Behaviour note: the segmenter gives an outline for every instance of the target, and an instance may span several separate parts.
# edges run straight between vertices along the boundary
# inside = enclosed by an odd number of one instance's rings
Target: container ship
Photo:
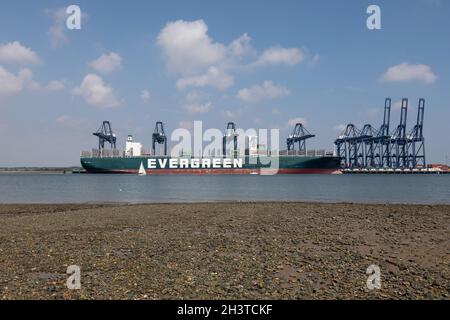
[[[208,174],[217,175],[224,174],[228,175],[237,174],[241,175],[248,174],[260,175],[285,174],[335,174],[340,173],[340,158],[333,155],[333,152],[325,152],[325,150],[306,150],[305,140],[314,137],[300,124],[296,124],[293,132],[287,139],[287,150],[272,152],[267,150],[265,146],[257,143],[258,136],[246,136],[246,148],[241,156],[237,148],[237,136],[234,123],[228,123],[227,132],[223,137],[223,148],[218,156],[198,157],[181,153],[178,157],[167,156],[167,138],[164,132],[163,122],[157,122],[152,138],[152,154],[146,154],[140,142],[134,142],[133,137],[129,134],[123,153],[116,148],[116,136],[112,133],[111,124],[105,120],[99,130],[93,134],[99,138],[99,148],[88,151],[82,151],[80,160],[82,167],[89,173],[111,173],[149,175],[156,174],[181,174],[186,175],[195,174],[199,175]],[[162,145],[164,150],[161,155],[156,155],[156,145]],[[111,143],[111,149],[105,149],[105,143]],[[227,144],[234,146],[230,151],[226,149]],[[294,149],[297,144],[299,149]]]

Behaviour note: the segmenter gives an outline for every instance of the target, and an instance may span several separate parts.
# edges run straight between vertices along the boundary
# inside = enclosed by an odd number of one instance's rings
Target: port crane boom
[[[111,143],[110,144],[112,149],[116,149],[116,137],[112,130],[111,122],[107,121],[103,121],[103,122],[99,129],[95,132],[92,134],[99,138],[99,149],[100,151],[104,149],[105,142]]]
[[[390,128],[391,99],[386,97],[384,111],[383,122],[376,136],[373,140],[375,147],[375,166],[379,168],[391,167],[391,148],[390,141],[391,143]]]
[[[411,167],[415,168],[420,165],[425,168],[426,164],[425,151],[425,139],[423,135],[424,112],[425,104],[425,99],[419,99],[417,118],[416,124],[408,134],[407,139],[407,150],[409,158],[409,162]]]
[[[358,167],[358,140],[357,140],[360,135],[360,130],[358,130],[354,124],[348,124],[344,130],[341,134],[335,141],[338,156],[341,157],[342,165],[346,167]]]
[[[298,147],[300,152],[306,152],[306,140],[315,137],[315,135],[311,134],[303,125],[302,123],[297,123],[294,128],[293,132],[288,136],[287,141],[287,147],[288,151],[293,150],[295,150],[295,143],[299,142],[298,143]]]
[[[395,149],[393,155],[392,153],[392,158],[395,163],[395,168],[407,168],[408,166],[407,141],[406,130],[407,119],[408,99],[403,97],[401,104],[401,109],[400,122],[396,130],[392,136],[391,141]]]
[[[356,138],[357,146],[357,160],[358,166],[365,167],[373,167],[375,163],[375,156],[374,151],[375,151],[373,138],[377,136],[378,132],[369,124],[365,124],[361,131],[359,136]]]

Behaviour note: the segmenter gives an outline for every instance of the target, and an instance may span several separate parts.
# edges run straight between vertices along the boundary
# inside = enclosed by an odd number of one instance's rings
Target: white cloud
[[[33,72],[29,69],[24,68],[18,71],[17,75],[10,72],[1,66],[0,67],[0,96],[11,96],[16,95],[26,90],[37,92],[52,92],[59,91],[64,89],[64,85],[61,81],[55,80],[51,81],[45,87],[33,79]]]
[[[57,80],[53,80],[46,86],[46,90],[51,91],[59,91],[64,89],[65,87],[64,83],[61,81]]]
[[[190,113],[204,113],[208,112],[212,110],[212,104],[209,100],[208,102],[200,103],[196,103],[185,105],[184,108]]]
[[[193,90],[195,91],[190,91],[186,96],[185,100],[187,103],[191,103],[201,101],[207,100],[208,98],[209,97],[205,94],[201,92],[197,91]]]
[[[83,124],[85,123],[85,119],[76,118],[71,116],[65,115],[64,115],[57,117],[55,120],[56,123],[60,125],[72,127],[78,127]]]
[[[304,59],[304,55],[303,51],[297,48],[285,48],[278,46],[273,46],[263,52],[259,58],[254,63],[254,65],[259,66],[280,64],[284,64],[292,66],[301,63]]]
[[[293,118],[290,118],[287,123],[289,127],[293,127],[294,126],[298,123],[300,123],[304,125],[308,124],[307,123],[307,120],[305,118],[301,117],[297,117]]]
[[[142,101],[147,102],[151,99],[151,95],[149,91],[147,90],[143,90],[141,93],[140,98],[141,96]]]
[[[222,115],[228,118],[234,119],[240,117],[243,112],[243,109],[239,109],[237,110],[226,110],[222,111]]]
[[[203,20],[191,21],[177,20],[179,21],[170,22],[162,29],[157,38],[157,43],[161,48],[166,59],[170,70],[176,73],[184,75],[192,75],[205,72],[209,67],[213,66],[224,67],[236,67],[236,58],[241,58],[250,54],[256,53],[251,44],[251,37],[246,33],[234,40],[228,45],[214,41],[208,34],[208,27]],[[251,65],[261,66],[278,64],[295,65],[302,62],[305,58],[305,54],[304,50],[297,48],[285,48],[278,45],[265,50]]]
[[[67,123],[71,118],[70,116],[64,115],[62,116],[61,116],[55,119],[57,120],[54,120],[58,123],[63,124],[63,123]]]
[[[3,96],[8,96],[18,94],[23,89],[24,85],[24,75],[19,72],[18,76],[11,73],[5,69],[1,66],[0,67],[0,95]]]
[[[276,85],[271,81],[264,81],[262,85],[255,85],[249,88],[245,88],[238,91],[237,97],[241,100],[245,102],[257,102],[263,100],[272,99],[274,98],[286,96],[290,94],[289,90],[281,86]]]
[[[204,72],[207,68],[220,62],[224,59],[226,52],[226,48],[223,44],[215,42],[207,35],[208,27],[203,20],[199,20],[190,22],[188,21],[179,20],[174,22],[169,22],[160,32],[157,39],[157,43],[162,49],[170,70],[174,72],[186,75],[190,75],[199,72]]]
[[[66,8],[61,8],[54,11],[48,11],[51,15],[53,20],[53,24],[49,27],[48,34],[49,34],[52,47],[58,47],[68,42],[68,39],[65,33],[66,27],[66,18],[67,20]]]
[[[65,86],[63,82],[58,80],[54,80],[50,81],[47,85],[42,85],[38,82],[33,79],[33,74],[30,69],[29,71],[27,68],[25,79],[25,83],[27,88],[36,92],[44,93],[61,91],[65,89]]]
[[[67,7],[63,7],[55,10],[47,9],[46,12],[52,19],[52,24],[49,29],[47,33],[50,38],[51,47],[56,48],[68,43],[69,41],[66,33],[67,29],[66,25],[66,21],[69,15],[66,12]],[[85,11],[82,11],[81,17],[83,24],[88,17]]]
[[[215,41],[208,33],[208,25],[202,20],[190,21],[178,20],[167,23],[161,30],[156,41],[166,61],[168,70],[179,77],[176,84],[178,89],[183,89],[189,87],[210,87],[221,90],[225,90],[234,84],[233,72],[247,67],[273,65],[282,64],[292,66],[300,63],[305,59],[306,51],[298,48],[286,48],[279,46],[274,46],[262,52],[259,56],[256,50],[251,45],[251,38],[246,32],[228,44]]]
[[[88,104],[95,107],[105,108],[114,107],[120,106],[122,102],[118,99],[115,93],[113,88],[104,83],[103,79],[99,76],[95,74],[87,74],[84,78],[80,86],[72,90],[74,95],[82,96],[86,102]]]
[[[180,90],[190,86],[197,87],[202,87],[209,86],[218,89],[223,90],[233,85],[234,81],[233,77],[227,74],[222,70],[216,67],[210,67],[206,73],[202,75],[182,78],[177,81],[177,86]]]
[[[437,77],[432,71],[428,65],[420,64],[410,64],[406,62],[390,67],[382,76],[380,79],[383,82],[400,82],[417,81],[428,84],[434,83],[436,81]]]
[[[103,54],[98,58],[95,60],[90,62],[89,65],[95,70],[102,73],[110,73],[120,68],[121,67],[122,59],[120,55],[116,53],[112,52],[108,54]]]
[[[212,102],[211,102],[206,94],[196,91],[191,91],[186,95],[184,109],[189,113],[205,113],[211,111],[213,107]]]
[[[0,45],[0,62],[8,63],[31,64],[36,64],[41,63],[41,61],[37,54],[32,50],[22,45],[17,41],[12,42]]]
[[[254,51],[250,43],[252,39],[251,38],[247,33],[243,34],[243,35],[231,42],[230,46],[229,44],[229,49],[232,55],[238,57],[242,57]]]

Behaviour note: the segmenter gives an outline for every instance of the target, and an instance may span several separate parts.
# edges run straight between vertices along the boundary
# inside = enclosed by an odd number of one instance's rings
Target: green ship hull
[[[283,156],[275,157],[261,156],[257,158],[250,157],[232,158],[179,158],[161,157],[144,156],[140,157],[81,157],[81,166],[89,173],[160,174],[327,174],[340,173],[340,162],[338,157],[328,156],[319,157],[297,156]]]

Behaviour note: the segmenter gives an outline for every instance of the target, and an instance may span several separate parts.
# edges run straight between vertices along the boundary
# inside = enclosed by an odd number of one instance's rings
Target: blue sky
[[[425,133],[427,140],[428,162],[446,162],[446,154],[450,155],[450,141],[447,130],[450,117],[450,2],[435,0],[396,1],[93,1],[0,1],[0,166],[44,165],[78,165],[79,151],[93,148],[98,143],[92,134],[105,118],[111,121],[122,149],[127,134],[132,134],[149,149],[155,121],[165,121],[168,132],[179,127],[188,127],[191,120],[204,120],[204,127],[224,128],[231,119],[241,128],[279,128],[283,140],[297,120],[303,121],[309,130],[317,135],[308,147],[332,149],[334,140],[344,125],[350,122],[362,127],[366,122],[380,127],[385,96],[392,97],[394,105],[404,96],[410,99],[408,129],[414,125],[418,98],[426,98]],[[83,13],[81,30],[66,30],[64,8],[72,4],[79,5]],[[368,30],[366,26],[366,9],[371,3],[381,7],[382,30]],[[391,127],[395,128],[399,120],[399,111],[393,107]]]

